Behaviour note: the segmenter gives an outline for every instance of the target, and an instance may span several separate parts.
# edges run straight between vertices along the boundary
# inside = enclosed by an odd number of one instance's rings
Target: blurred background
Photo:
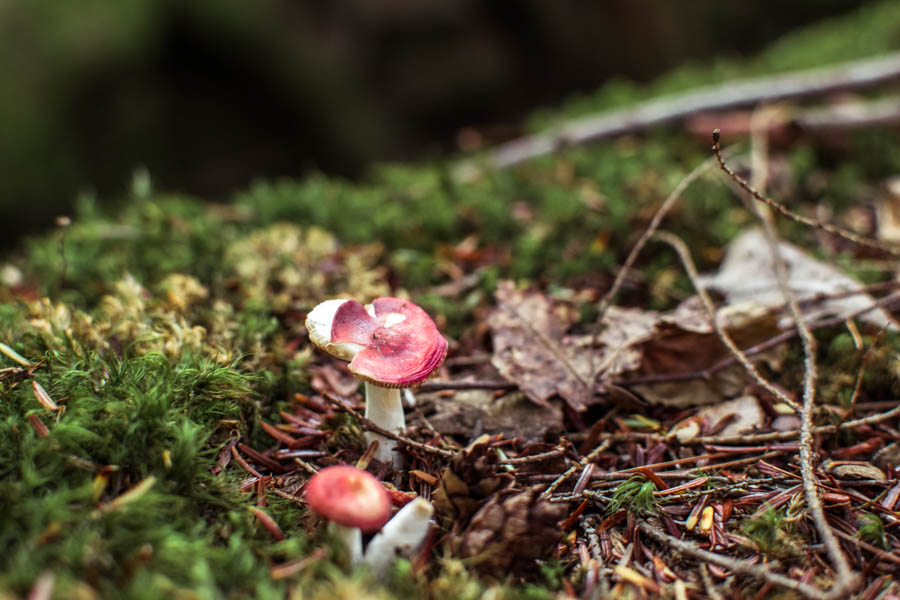
[[[156,187],[223,201],[255,179],[302,175],[312,169],[357,179],[373,161],[418,161],[442,158],[466,146],[495,143],[519,135],[524,117],[537,108],[555,105],[573,94],[589,92],[613,78],[646,81],[679,65],[750,54],[795,27],[860,8],[861,0],[807,0],[748,2],[645,0],[566,1],[408,0],[190,0],[0,0],[0,246],[10,246],[24,233],[52,225],[54,216],[70,211],[78,193],[93,192],[106,202],[124,198],[135,168],[146,167]]]

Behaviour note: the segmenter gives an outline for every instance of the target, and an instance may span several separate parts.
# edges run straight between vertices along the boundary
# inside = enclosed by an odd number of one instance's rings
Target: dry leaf
[[[634,350],[641,353],[640,368],[634,373],[638,376],[662,376],[701,372],[732,356],[718,338],[708,320],[705,308],[696,296],[684,302],[672,312],[661,316],[654,335],[637,345]],[[639,385],[630,388],[651,403],[679,407],[695,406],[720,403],[740,393],[746,385],[746,373],[741,365],[733,364],[727,367],[715,370],[706,378]],[[720,308],[717,313],[717,320],[740,348],[747,349],[779,333],[774,316],[766,309],[752,301]],[[774,369],[780,368],[783,347],[777,347],[753,357],[754,362],[765,362]]]
[[[540,293],[517,291],[510,282],[501,282],[497,292],[498,307],[487,319],[493,333],[494,352],[492,363],[504,377],[516,383],[531,400],[546,407],[551,396],[560,395],[573,409],[582,410],[595,401],[587,382],[595,369],[606,383],[628,371],[640,376],[676,375],[702,371],[731,356],[716,335],[698,298],[689,299],[672,312],[664,314],[633,308],[611,307],[604,316],[599,334],[563,335],[573,321],[566,305],[554,302]],[[682,407],[719,403],[740,393],[746,385],[746,374],[740,365],[716,370],[706,379],[637,385],[630,388],[651,403]],[[741,348],[748,348],[778,333],[776,321],[770,310],[754,301],[718,309],[719,322]],[[776,348],[753,358],[778,369],[783,349]]]
[[[564,336],[565,332],[574,320],[571,309],[567,304],[552,301],[541,293],[516,290],[511,282],[505,281],[499,284],[496,294],[498,306],[488,318],[493,337],[494,352],[491,364],[507,379],[516,383],[531,400],[543,406],[548,406],[548,398],[558,394],[575,410],[583,410],[594,401],[592,374],[599,367],[607,377],[638,367],[641,356],[631,349],[634,344],[652,334],[658,316],[653,312],[612,307],[605,316],[601,332],[597,339],[599,347],[593,348],[594,336]]]
[[[710,424],[715,424],[730,416],[730,421],[716,434],[722,436],[731,436],[749,432],[760,427],[764,424],[765,414],[756,398],[751,395],[744,395],[729,401],[706,407],[699,412],[699,417],[707,419]]]
[[[719,403],[706,407],[699,411],[697,415],[681,422],[672,428],[672,434],[683,444],[688,443],[700,434],[701,430],[699,422],[705,419],[711,424],[716,424],[724,418],[730,418],[730,421],[716,434],[722,436],[729,436],[742,434],[764,425],[765,414],[754,396],[746,395],[731,400]]]
[[[590,373],[580,365],[574,365],[574,356],[570,349],[563,347],[560,342],[569,324],[554,309],[554,305],[545,295],[535,292],[523,292],[515,289],[512,282],[504,281],[499,284],[496,296],[498,307],[489,317],[488,321],[493,335],[494,351],[492,363],[505,378],[516,383],[535,402],[543,406],[549,406],[547,400],[555,394],[562,396],[575,410],[584,410],[591,395]]]
[[[718,290],[725,294],[730,304],[753,300],[764,306],[777,306],[784,303],[784,298],[779,288],[773,266],[772,252],[764,234],[759,230],[751,230],[736,238],[729,246],[718,273],[702,278],[706,287]],[[836,268],[812,258],[801,249],[785,242],[779,242],[778,248],[787,270],[789,286],[800,299],[812,297],[818,294],[831,294],[861,289],[859,283]],[[807,318],[816,319],[828,315],[846,316],[873,305],[874,300],[869,294],[857,294],[850,296],[806,305],[803,310]],[[897,328],[897,324],[887,312],[881,309],[874,309],[859,318],[878,327]],[[781,324],[786,327],[790,325],[788,321]]]
[[[870,463],[861,461],[827,461],[823,466],[826,472],[830,473],[839,478],[881,480],[886,480],[885,472]]]

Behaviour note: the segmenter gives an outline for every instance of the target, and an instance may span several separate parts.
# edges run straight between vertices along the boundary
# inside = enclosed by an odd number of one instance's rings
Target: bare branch
[[[806,319],[800,308],[795,294],[788,282],[787,269],[781,255],[777,233],[771,221],[751,205],[750,207],[762,223],[772,255],[774,269],[780,290],[785,299],[802,343],[804,354],[804,376],[800,431],[800,467],[806,503],[813,522],[823,542],[830,561],[835,568],[838,577],[829,594],[836,597],[855,591],[862,584],[862,578],[852,570],[832,529],[827,522],[817,486],[817,480],[813,466],[813,449],[812,414],[815,401],[817,372],[816,355],[817,342],[806,323]],[[713,148],[722,168],[754,198],[784,214],[786,210],[779,204],[767,201],[758,191],[727,168],[719,152],[719,133],[717,129],[713,135],[714,144]],[[810,220],[811,226],[825,224]],[[843,231],[840,236],[850,239]]]
[[[638,525],[642,531],[655,540],[672,548],[678,552],[730,570],[735,573],[759,578],[774,585],[793,590],[808,598],[819,600],[826,598],[825,594],[816,588],[785,576],[774,572],[765,565],[753,564],[747,561],[730,558],[699,548],[695,543],[677,539],[664,533],[646,522],[642,522]]]
[[[876,249],[894,256],[900,256],[900,249],[896,248],[836,226],[803,216],[793,212],[782,204],[762,194],[727,166],[720,150],[720,133],[717,128],[713,133],[713,151],[719,163],[721,169],[742,188],[754,198],[790,220],[841,238],[857,245]]]
[[[598,140],[681,120],[691,115],[707,111],[748,107],[763,103],[816,96],[839,91],[871,88],[900,79],[900,52],[879,57],[827,67],[758,78],[733,81],[647,101],[634,106],[593,115],[565,123],[550,131],[513,140],[498,147],[489,157],[489,165],[495,168],[507,168],[539,156],[547,155],[567,146],[582,145]]]

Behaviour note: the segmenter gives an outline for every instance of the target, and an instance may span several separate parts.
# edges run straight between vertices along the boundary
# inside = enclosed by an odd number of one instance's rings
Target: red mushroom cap
[[[312,477],[306,486],[304,493],[306,501],[310,508],[325,518],[344,526],[358,528],[365,532],[377,531],[386,523],[391,514],[391,500],[383,485],[371,474],[358,468],[346,465],[326,467]]]
[[[398,298],[384,297],[374,300],[370,306],[371,313],[355,300],[347,300],[335,310],[331,333],[331,344],[356,344],[362,347],[353,357],[349,365],[350,371],[362,379],[383,387],[410,387],[422,382],[443,362],[447,352],[448,344],[426,312],[410,301]]]

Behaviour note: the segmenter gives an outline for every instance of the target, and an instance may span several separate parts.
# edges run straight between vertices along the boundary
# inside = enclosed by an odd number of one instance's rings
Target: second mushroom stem
[[[362,562],[363,557],[362,534],[359,528],[345,526],[332,522],[330,526],[335,536],[341,541],[349,555],[350,566],[354,566]]]
[[[400,434],[404,433],[406,428],[400,389],[382,387],[365,382],[366,398],[365,417],[383,429]],[[394,449],[397,444],[394,440],[388,439],[376,433],[366,432],[366,439],[370,444],[374,439],[380,443],[374,457],[382,462],[397,464],[399,457],[395,456]]]

